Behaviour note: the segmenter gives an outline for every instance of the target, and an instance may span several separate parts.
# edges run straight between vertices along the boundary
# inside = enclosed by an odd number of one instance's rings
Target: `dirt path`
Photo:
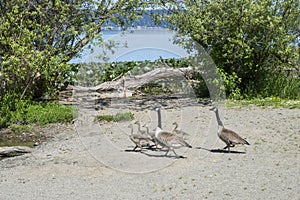
[[[241,146],[233,148],[237,153],[224,153],[217,150],[225,146],[217,137],[216,133],[217,127],[214,114],[208,110],[208,106],[189,106],[178,108],[166,109],[162,111],[163,128],[171,130],[173,121],[177,121],[185,131],[190,134],[187,138],[194,148],[176,150],[177,153],[186,157],[182,159],[162,156],[165,152],[145,150],[141,152],[131,152],[133,146],[127,135],[131,130],[127,127],[129,122],[99,124],[93,121],[93,116],[102,113],[113,113],[129,110],[135,114],[136,119],[148,124],[151,130],[157,125],[156,112],[147,110],[133,110],[130,106],[126,108],[112,108],[96,111],[92,109],[82,110],[81,115],[74,125],[62,126],[52,130],[54,138],[38,147],[32,154],[6,159],[0,161],[0,189],[1,199],[131,199],[265,199],[300,199],[300,109],[277,109],[271,108],[263,109],[252,106],[231,109],[221,112],[226,127],[233,129],[248,140],[251,146]]]

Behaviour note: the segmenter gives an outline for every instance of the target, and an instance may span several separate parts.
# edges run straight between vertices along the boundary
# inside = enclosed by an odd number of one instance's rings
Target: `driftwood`
[[[31,153],[33,150],[32,148],[25,146],[12,146],[8,147],[0,147],[0,157],[8,157],[20,155],[27,153]]]
[[[98,92],[98,93],[115,90],[124,89],[133,91],[142,86],[153,82],[157,80],[168,78],[184,78],[187,73],[195,72],[196,70],[190,67],[191,68],[169,68],[165,67],[167,68],[158,68],[144,74],[135,76],[123,76],[123,77],[113,81],[106,82],[94,87],[90,87],[74,86],[70,85],[69,88],[70,89],[80,92]]]
[[[186,79],[191,84],[197,84],[198,80],[191,80],[191,74],[195,72],[202,74],[205,73],[196,68],[189,67],[185,68],[170,68],[163,62],[165,67],[157,68],[144,74],[135,76],[129,75],[125,76],[121,75],[115,79],[111,81],[105,82],[99,85],[92,87],[86,87],[69,85],[66,90],[61,92],[59,101],[63,104],[68,104],[73,105],[78,104],[82,104],[82,102],[87,102],[92,103],[100,99],[119,98],[124,98],[132,96],[136,91],[136,90],[145,85],[151,83],[155,83],[155,81],[165,80],[168,78],[178,78],[178,80]]]

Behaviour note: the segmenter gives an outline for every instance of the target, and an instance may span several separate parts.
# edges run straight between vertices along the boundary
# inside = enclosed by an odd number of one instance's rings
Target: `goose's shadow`
[[[175,158],[175,159],[182,158],[188,158],[183,156],[169,155],[155,155],[147,153],[148,152],[141,151],[141,153],[147,156],[152,157],[160,157]]]
[[[136,150],[132,149],[125,149],[124,152],[141,152],[141,150],[140,149]]]
[[[175,158],[188,158],[183,156],[169,155],[155,155],[148,153],[147,154],[147,150],[156,151],[166,151],[162,149],[150,148],[144,148],[142,149],[135,150],[131,149],[125,149],[124,152],[138,152],[150,157],[160,157]]]
[[[246,154],[246,152],[236,151],[230,150],[230,151],[223,149],[209,149],[201,147],[196,147],[196,149],[201,149],[214,153],[223,153],[238,154]]]
[[[160,151],[163,149],[159,148],[155,148],[152,146],[148,146],[150,147],[143,147],[141,150],[140,148],[136,149],[126,149],[123,151],[128,152],[141,152],[146,150],[155,151]]]
[[[158,148],[154,146],[156,145],[149,145],[151,146],[146,146],[141,149],[140,148],[138,149],[125,149],[124,152],[138,152],[150,157],[159,157],[176,158],[188,158],[184,156],[172,155],[155,155],[147,153],[147,151],[151,151],[153,152],[160,151],[165,152],[168,150],[165,148]]]

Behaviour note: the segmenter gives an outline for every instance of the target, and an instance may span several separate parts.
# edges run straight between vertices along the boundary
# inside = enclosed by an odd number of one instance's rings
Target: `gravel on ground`
[[[182,107],[173,107],[162,110],[163,129],[173,130],[172,122],[177,121],[182,129],[189,134],[185,139],[194,147],[191,149],[185,148],[174,150],[186,158],[175,158],[171,152],[169,157],[163,156],[165,152],[146,149],[139,151],[132,151],[134,146],[128,136],[131,132],[127,125],[133,122],[98,122],[94,120],[95,115],[128,111],[134,113],[136,120],[148,125],[151,131],[157,124],[156,111],[144,109],[139,110],[128,107],[111,108],[95,110],[86,108],[81,110],[78,118],[75,123],[66,125],[58,124],[49,129],[49,134],[53,137],[36,147],[33,153],[0,160],[0,193],[1,199],[101,199],[244,199],[300,199],[300,109],[271,108],[261,108],[254,106],[237,107],[224,109],[220,112],[225,125],[247,139],[251,146],[235,146],[231,153],[221,150],[225,145],[217,136],[217,126],[214,113],[210,111],[208,106],[189,105]]]

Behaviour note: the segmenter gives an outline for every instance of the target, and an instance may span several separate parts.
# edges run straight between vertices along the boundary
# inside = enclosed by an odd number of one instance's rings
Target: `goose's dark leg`
[[[170,149],[169,147],[165,155],[166,157]]]
[[[176,153],[174,149],[172,149],[172,150],[176,156],[177,157],[179,157]]]
[[[222,149],[227,149],[228,147],[228,152],[230,152],[230,144],[228,144]]]
[[[133,150],[134,152],[138,146],[139,145],[136,145]]]
[[[235,147],[235,144],[228,144],[222,149],[226,149],[230,147]]]

